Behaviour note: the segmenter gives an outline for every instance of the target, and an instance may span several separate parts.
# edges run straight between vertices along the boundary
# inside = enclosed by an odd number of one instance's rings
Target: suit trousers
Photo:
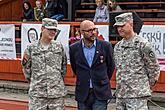
[[[107,100],[98,100],[95,95],[93,89],[90,89],[89,92],[88,96],[85,102],[79,102],[78,100],[78,110],[107,110]]]

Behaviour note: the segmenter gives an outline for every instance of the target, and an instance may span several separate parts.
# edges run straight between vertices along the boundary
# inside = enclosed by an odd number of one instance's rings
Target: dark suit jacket
[[[111,98],[112,97],[111,90],[109,82],[110,78],[111,79],[114,68],[113,53],[113,49],[111,45],[111,43],[105,41],[97,40],[96,41],[96,49],[93,61],[92,66],[90,67],[87,62],[85,56],[83,52],[82,44],[82,40],[79,41],[75,43],[70,46],[70,52],[69,50],[70,56],[70,61],[73,72],[75,73],[77,77],[75,94],[76,98],[77,101],[84,102],[86,99],[88,95],[89,90],[89,86],[90,78],[91,78],[95,96],[100,100],[107,100]]]

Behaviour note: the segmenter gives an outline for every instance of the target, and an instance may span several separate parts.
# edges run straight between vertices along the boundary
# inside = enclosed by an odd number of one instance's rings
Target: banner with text
[[[165,70],[165,33],[164,29],[165,31],[165,26],[163,25],[143,25],[143,26],[139,35],[143,37],[149,41],[150,42],[151,42],[153,48],[159,60],[160,66],[161,66],[161,70]]]
[[[0,25],[0,59],[15,59],[16,57],[15,38],[15,28],[14,24],[3,24],[5,25]]]
[[[22,56],[24,51],[29,43],[31,43],[35,41],[40,39],[41,28],[41,24],[29,24],[23,23],[21,27],[22,27],[21,36],[22,36],[21,41],[21,56]],[[69,39],[70,25],[68,24],[58,24],[58,28],[60,29],[60,33],[58,35],[57,40],[61,42],[62,43],[67,54],[67,58],[68,56],[68,51],[69,43]]]

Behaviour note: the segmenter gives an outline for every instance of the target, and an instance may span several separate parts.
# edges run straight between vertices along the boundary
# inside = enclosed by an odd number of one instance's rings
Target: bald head
[[[85,30],[96,28],[94,23],[93,22],[88,20],[85,20],[81,22],[80,27],[80,31]]]

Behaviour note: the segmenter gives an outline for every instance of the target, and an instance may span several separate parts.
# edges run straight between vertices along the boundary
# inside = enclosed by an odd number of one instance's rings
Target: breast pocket
[[[49,58],[49,63],[47,63],[51,66],[55,66],[57,69],[61,69],[62,59],[62,51],[58,50],[59,51],[54,51],[54,52],[49,54],[48,57],[49,57],[48,60]]]
[[[141,62],[141,55],[139,50],[135,48],[136,49],[133,49],[131,53],[130,60],[131,63],[129,63],[133,66],[134,66],[140,63],[138,62]]]
[[[32,70],[38,72],[36,71],[40,71],[42,69],[43,59],[43,55],[40,53],[32,52]]]

